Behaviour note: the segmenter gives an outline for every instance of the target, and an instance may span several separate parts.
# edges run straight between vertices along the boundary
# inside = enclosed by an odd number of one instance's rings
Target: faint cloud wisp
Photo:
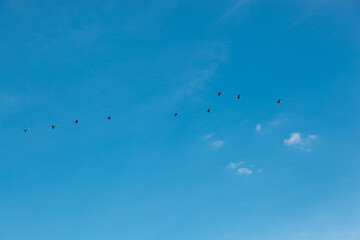
[[[239,1],[230,9],[220,17],[217,21],[217,23],[219,23],[228,17],[232,14],[239,8],[248,2],[248,0],[241,0]]]
[[[217,150],[222,148],[224,146],[225,142],[222,140],[216,140],[212,142],[211,141],[210,145],[213,149]],[[210,134],[206,134],[202,139],[205,141],[209,140],[210,139],[214,136],[214,133],[208,133]]]
[[[236,162],[231,162],[227,167],[227,168],[234,169],[235,169],[239,166],[245,163],[242,161],[239,162],[235,163]]]
[[[220,149],[224,146],[225,142],[221,140],[217,140],[212,143],[211,144],[212,148],[216,149]]]
[[[208,134],[206,134],[203,138],[203,140],[206,140],[211,138],[214,134],[212,133]]]
[[[274,120],[269,122],[268,125],[271,127],[273,127],[281,124],[288,120],[287,118],[278,118],[280,119],[276,119]]]
[[[282,124],[288,120],[288,118],[284,117],[280,118],[278,118],[274,120],[267,122],[266,122],[262,124],[260,123],[256,124],[255,129],[256,132],[260,132],[262,130],[272,128]]]

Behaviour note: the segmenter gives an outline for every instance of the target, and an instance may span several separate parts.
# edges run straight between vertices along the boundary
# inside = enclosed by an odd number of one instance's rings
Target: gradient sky
[[[120,239],[179,240],[356,240],[360,239],[360,93],[360,1],[331,0],[227,0],[175,1],[0,1],[0,240],[79,240],[116,240]],[[279,97],[283,103],[275,104]],[[58,126],[51,131],[52,123]],[[205,113],[210,106],[212,113]],[[113,120],[105,120],[109,114]],[[241,100],[235,99],[240,92]]]

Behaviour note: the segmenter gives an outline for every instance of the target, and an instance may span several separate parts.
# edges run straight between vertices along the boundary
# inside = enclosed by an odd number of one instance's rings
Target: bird
[[[174,116],[177,117],[178,113],[175,113]]]
[[[219,96],[224,93],[222,92],[218,92],[218,96]]]
[[[280,98],[277,102],[277,104],[281,103],[281,99]]]
[[[53,130],[55,129],[56,125],[53,125],[51,126]]]
[[[77,119],[75,122],[76,124],[80,122],[78,121]]]
[[[106,118],[109,120],[111,120],[111,117],[109,116]]]
[[[24,132],[27,132],[29,129],[28,128],[24,128]]]
[[[206,111],[209,113],[211,112],[210,108]]]
[[[240,99],[240,94],[238,94],[236,98],[239,99]]]

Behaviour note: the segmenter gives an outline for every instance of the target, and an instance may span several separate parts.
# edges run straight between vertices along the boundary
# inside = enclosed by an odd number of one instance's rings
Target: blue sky
[[[311,0],[175,1],[0,1],[0,18],[0,240],[125,239],[289,240],[360,240],[360,148],[359,108],[360,72],[360,5],[359,1]],[[275,104],[278,98],[282,99],[282,104]],[[51,131],[52,123],[58,126]],[[205,113],[210,106],[212,113]],[[24,127],[31,129],[24,134]],[[235,99],[240,92],[241,100]]]

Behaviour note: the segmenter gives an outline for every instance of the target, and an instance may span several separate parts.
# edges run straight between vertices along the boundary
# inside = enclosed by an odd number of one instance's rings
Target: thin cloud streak
[[[215,134],[211,133],[206,135],[203,137],[203,140],[206,140],[212,138],[212,136]]]
[[[286,117],[282,118],[278,118],[274,120],[268,122],[262,123],[264,124],[259,123],[255,125],[255,131],[258,132],[259,132],[264,129],[266,130],[266,129],[275,127],[282,124],[287,121],[288,121],[288,118]]]
[[[306,20],[310,18],[314,15],[320,10],[328,5],[332,0],[319,0],[317,1],[309,1],[309,8],[305,11],[299,16],[297,17],[295,21],[291,24],[289,29],[291,29],[295,27],[300,24],[304,23]],[[336,2],[336,1],[332,1],[334,2]]]
[[[239,8],[248,2],[248,0],[242,0],[238,2],[236,3],[238,4],[236,4],[224,14],[217,20],[217,23],[219,23],[231,15]]]
[[[226,61],[228,51],[226,47],[222,42],[216,41],[202,41],[189,48],[181,50],[175,50],[165,55],[160,57],[163,61],[170,62],[165,65],[172,66],[176,65],[176,62],[171,62],[171,59],[187,59],[188,63],[187,67],[179,69],[179,73],[174,78],[174,82],[178,82],[172,90],[167,94],[162,93],[153,97],[141,106],[142,109],[156,108],[158,110],[161,105],[161,109],[170,109],[177,102],[184,99],[186,97],[191,97],[198,91],[202,89],[205,84],[211,80],[219,66],[222,62]]]
[[[288,120],[287,118],[280,118],[282,119],[277,119],[269,122],[268,125],[271,127],[273,127],[281,124]]]

